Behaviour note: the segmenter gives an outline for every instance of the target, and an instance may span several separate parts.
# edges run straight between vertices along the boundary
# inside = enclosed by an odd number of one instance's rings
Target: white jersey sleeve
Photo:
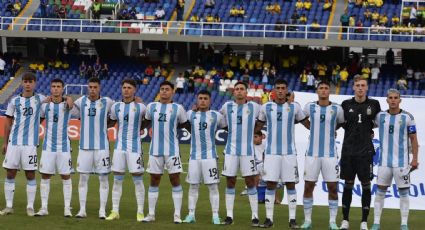
[[[48,107],[48,103],[43,103],[45,104],[42,104],[40,111],[40,116],[41,118],[45,118],[46,110],[47,105]]]
[[[307,116],[306,115],[303,111],[298,103],[292,103],[294,104],[295,112],[295,121],[300,121],[304,120]]]
[[[153,103],[149,103],[147,106],[145,115],[145,119],[151,121],[152,119],[151,108]]]
[[[227,102],[224,104],[223,105],[221,109],[220,108],[220,113],[222,116],[222,120],[221,124],[223,128],[224,128],[228,126],[227,115],[226,117],[227,113]]]
[[[259,114],[258,116],[258,120],[262,122],[267,122],[266,109],[266,105],[267,103],[263,105],[260,108]]]
[[[311,102],[307,103],[304,107],[303,111],[306,117],[310,117],[311,116],[310,111],[310,107],[311,103],[312,103],[314,102]]]
[[[9,102],[7,106],[7,109],[5,114],[10,117],[13,117],[15,112],[15,103],[16,97],[13,97]]]
[[[413,114],[412,116],[409,112],[408,114],[410,119],[407,119],[407,126],[408,134],[415,134],[417,132],[416,129],[416,123],[414,119]]]
[[[115,108],[118,102],[116,103],[114,103],[111,108],[109,118],[112,120],[116,121],[118,119],[117,112]]]
[[[188,118],[187,120],[187,115],[185,109],[184,110],[183,106],[179,105],[178,108],[178,116],[177,114],[178,118],[177,116],[178,122],[178,124],[182,124],[186,122],[187,122]]]
[[[345,122],[344,113],[344,112],[341,106],[339,105],[338,104],[337,111],[337,124],[341,124]]]

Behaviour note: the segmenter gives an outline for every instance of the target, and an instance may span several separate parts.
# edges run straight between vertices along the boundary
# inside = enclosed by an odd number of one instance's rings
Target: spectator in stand
[[[47,16],[46,11],[46,9],[48,4],[48,0],[40,0],[40,14],[41,18],[45,18]]]
[[[137,18],[137,16],[136,16],[138,12],[137,13],[137,8],[136,10],[135,5],[134,7],[133,5],[129,11],[129,16],[131,20],[136,20]]]
[[[351,15],[349,19],[349,26],[351,27],[355,27],[356,23],[356,15]]]
[[[14,79],[14,77],[16,73],[19,69],[21,67],[19,63],[17,58],[12,58],[12,62],[10,67],[9,68],[10,75],[10,79]]]
[[[208,13],[205,19],[205,21],[210,23],[214,22],[214,17],[210,14],[212,13]]]
[[[336,64],[332,66],[332,75],[331,80],[335,86],[336,85],[337,85],[339,81],[340,75],[339,77],[340,67],[338,64]]]
[[[400,19],[397,15],[393,15],[392,20],[391,18],[392,26],[398,25],[400,23]]]
[[[118,14],[118,20],[128,20],[130,19],[130,15],[127,9],[127,6],[125,5],[123,5]]]
[[[284,31],[285,28],[283,23],[279,20],[278,19],[274,28],[275,31]],[[286,24],[288,24],[287,22]]]
[[[230,15],[231,17],[235,17],[238,16],[238,8],[237,10],[236,6],[232,6],[232,8],[230,10]]]
[[[162,6],[160,6],[156,9],[155,14],[156,21],[157,20],[163,20],[165,17],[165,12]]]
[[[182,74],[181,71],[176,79],[176,93],[181,94],[184,92],[184,86],[185,80],[183,76],[183,72]]]
[[[318,76],[318,80],[321,81],[328,81],[327,77],[326,76],[327,66],[323,63],[319,63],[317,66]]]
[[[245,10],[243,6],[240,6],[238,10],[237,11],[237,16],[240,17],[244,17],[245,15]]]
[[[388,18],[386,14],[385,13],[383,14],[379,17],[379,24],[385,24],[383,25],[388,26]]]
[[[316,32],[320,32],[320,25],[317,20],[316,18],[312,23],[311,26],[311,31]]]
[[[190,17],[190,21],[193,22],[199,22],[200,21],[199,16],[195,13]]]
[[[414,81],[417,82],[423,78],[423,73],[419,70],[421,69],[416,69],[416,71],[414,73]]]
[[[194,93],[195,88],[194,81],[193,77],[189,77],[188,81],[187,82],[187,89],[188,93]]]
[[[226,79],[232,80],[234,76],[234,72],[229,68],[225,71],[225,75]]]
[[[377,11],[376,8],[372,13],[371,17],[373,21],[379,21],[380,15]]]
[[[373,68],[371,70],[371,80],[373,84],[377,84],[378,82],[379,75],[380,71],[379,64],[375,64]]]
[[[185,1],[183,0],[177,0],[176,7],[177,17],[177,21],[183,21],[183,17],[184,11]]]
[[[0,53],[0,75],[2,78],[5,74],[5,69],[6,63],[3,59],[3,55]]]
[[[162,72],[161,66],[159,65],[155,68],[154,73],[154,77],[160,77]]]
[[[310,0],[306,0],[304,3],[304,8],[306,11],[310,11],[310,10],[312,6],[312,4]]]
[[[304,90],[307,88],[307,84],[308,76],[307,71],[304,69],[300,75],[299,77],[301,84],[301,89]]]
[[[316,80],[313,74],[311,73],[313,72],[309,72],[307,76],[307,90],[311,90],[315,88],[315,82]]]
[[[323,5],[323,11],[330,11],[332,7],[332,3],[328,0],[325,0],[325,3]]]
[[[346,67],[345,67],[340,71],[339,75],[340,75],[341,86],[343,87],[346,87],[348,82],[348,78],[349,74]]]
[[[300,17],[297,11],[294,11],[291,17],[292,23],[293,24],[298,24],[298,20]]]
[[[368,22],[372,20],[372,12],[368,9],[367,8],[363,14],[364,16],[364,20]]]
[[[242,77],[242,82],[247,83],[245,84],[249,84],[250,77],[249,72],[249,70],[247,69],[245,69],[243,74]]]
[[[371,71],[368,64],[363,64],[363,66],[361,70],[361,74],[362,78],[366,79],[369,82]]]
[[[80,77],[85,78],[86,78],[87,68],[87,67],[84,61],[82,61],[79,67]]]
[[[98,19],[100,19],[101,11],[101,6],[102,6],[100,2],[98,1],[100,0],[95,0],[92,5],[91,7],[93,18],[94,19],[100,20]]]
[[[66,8],[63,6],[61,6],[58,10],[57,14],[57,18],[62,19],[66,19]]]
[[[402,76],[397,82],[397,89],[400,90],[407,90],[407,86],[408,86],[407,82],[404,76]]]
[[[211,8],[211,9],[215,7],[215,0],[206,0],[205,3],[205,7],[206,9]]]
[[[277,77],[277,70],[275,66],[273,66],[275,65],[271,66],[269,76],[269,84],[274,85],[274,83]]]
[[[355,2],[355,6],[359,8],[362,8],[363,6],[363,0],[356,0]]]
[[[391,48],[386,52],[386,63],[389,65],[394,65],[394,53]]]
[[[377,8],[378,8],[382,7],[383,3],[383,0],[375,0],[375,4]]]
[[[14,4],[13,3],[13,8],[12,12],[13,16],[17,16],[21,10],[21,8],[22,6],[20,1],[18,0],[16,0]]]
[[[354,30],[355,33],[363,33],[364,31],[363,26],[363,22],[359,19],[356,24],[356,28]]]
[[[149,77],[153,77],[154,75],[154,70],[152,66],[153,65],[147,65],[149,66],[145,69],[144,74],[145,72],[145,76]]]
[[[414,71],[412,67],[411,66],[407,66],[409,67],[406,69],[406,80],[408,81],[412,81],[414,78]]]
[[[108,79],[109,75],[109,69],[107,64],[105,62],[100,72],[100,78],[103,79]]]
[[[220,85],[221,75],[219,73],[215,73],[217,74],[213,75],[213,80],[214,84],[213,87],[214,90],[218,90]]]
[[[88,65],[87,68],[86,73],[85,75],[87,79],[89,79],[93,77],[94,77],[94,71],[92,66]]]
[[[100,62],[100,58],[97,58],[96,61],[93,66],[94,75],[95,77],[99,77],[100,76],[100,72],[102,68],[102,66]]]
[[[344,14],[341,15],[340,20],[341,24],[343,27],[342,31],[343,33],[347,32],[347,28],[345,28],[349,26],[349,22],[350,16],[348,14],[348,10],[345,10]]]
[[[299,19],[299,24],[305,25],[307,22],[307,18],[305,14],[302,14],[300,18]]]
[[[295,5],[297,12],[302,12],[302,11],[304,8],[304,2],[303,4],[302,0],[297,0],[297,1]]]
[[[6,6],[6,12],[10,12],[12,15],[15,13],[13,12],[14,10],[13,2],[10,0],[9,1]]]
[[[262,74],[262,82],[263,86],[267,85],[269,81],[269,70],[266,68],[264,68]]]
[[[411,6],[411,9],[409,17],[409,25],[414,26],[416,25],[417,21],[417,11],[415,3],[412,8]]]
[[[272,14],[279,14],[277,15],[281,14],[281,7],[279,3],[275,2],[273,5],[272,12]]]

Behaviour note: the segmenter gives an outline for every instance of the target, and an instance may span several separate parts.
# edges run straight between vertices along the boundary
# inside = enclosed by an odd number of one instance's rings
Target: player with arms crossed
[[[362,185],[362,195],[361,199],[362,205],[362,217],[360,229],[367,230],[367,220],[369,213],[371,198],[371,180],[373,176],[372,167],[372,162],[374,151],[371,134],[374,126],[374,120],[376,116],[381,110],[380,106],[378,101],[367,97],[368,84],[367,80],[358,75],[354,79],[353,89],[355,94],[354,98],[343,101],[341,105],[344,111],[345,120],[344,129],[345,130],[341,156],[341,178],[345,180],[342,201],[343,220],[340,229],[349,229],[349,214],[352,198],[352,191],[356,175]]]
[[[89,175],[95,172],[99,177],[99,190],[100,198],[99,219],[106,219],[106,212],[105,210],[108,198],[109,188],[108,174],[110,173],[110,164],[109,143],[107,135],[108,121],[108,116],[113,102],[109,97],[100,97],[100,79],[96,78],[89,78],[88,85],[89,95],[81,97],[75,101],[75,106],[77,110],[81,121],[80,136],[80,143],[77,161],[77,170],[80,174],[79,187],[79,197],[80,209],[76,217],[79,218],[87,218],[86,207]]]
[[[5,128],[4,132],[3,153],[6,155],[3,164],[7,174],[4,188],[6,203],[6,208],[0,211],[0,215],[6,215],[14,213],[13,202],[15,187],[15,178],[18,170],[21,168],[25,171],[27,182],[26,190],[27,196],[27,216],[34,216],[34,202],[37,188],[35,176],[35,171],[37,168],[37,147],[39,143],[40,110],[45,97],[42,95],[34,93],[36,82],[36,78],[34,74],[28,72],[23,75],[21,85],[23,89],[22,94],[15,96],[9,101],[5,115],[6,115]]]
[[[269,102],[262,105],[256,125],[256,132],[261,131],[262,127],[267,123],[267,142],[264,159],[264,174],[261,178],[267,182],[266,197],[265,196],[266,219],[262,227],[269,227],[273,226],[273,216],[276,188],[279,180],[286,185],[288,192],[289,224],[289,228],[297,228],[296,219],[296,212],[297,198],[295,185],[299,180],[297,158],[295,143],[294,128],[296,123],[300,122],[304,125],[308,125],[308,121],[304,113],[298,103],[291,103],[287,101],[287,94],[288,90],[286,81],[279,79],[275,81],[275,86],[274,90],[276,94],[276,98],[274,102]]]
[[[394,89],[390,89],[387,94],[387,102],[389,106],[389,110],[381,112],[377,115],[375,121],[379,128],[379,134],[381,154],[379,158],[379,164],[377,176],[377,181],[378,189],[375,197],[374,208],[374,224],[371,229],[374,230],[380,230],[380,220],[388,187],[391,186],[393,178],[399,190],[400,198],[401,230],[408,230],[409,200],[410,176],[410,172],[418,168],[418,144],[415,121],[413,116],[400,108],[401,99],[399,90]],[[409,164],[409,152],[410,148],[413,156],[412,160]]]
[[[71,110],[73,107],[73,100],[69,97],[63,97],[64,87],[64,82],[60,79],[54,79],[51,81],[50,88],[51,96],[48,97],[49,102],[42,105],[41,110],[41,118],[45,118],[46,125],[39,171],[42,177],[40,185],[41,209],[34,215],[39,216],[44,216],[48,215],[48,202],[50,190],[50,180],[56,171],[61,175],[63,187],[64,205],[64,217],[71,217],[72,215],[70,206],[72,193],[71,168],[72,168],[71,149],[70,141],[68,135],[68,123],[72,115],[75,110]]]
[[[151,222],[155,221],[155,209],[159,193],[159,186],[164,169],[168,170],[169,177],[172,187],[172,195],[174,206],[174,223],[179,224],[182,222],[180,215],[183,195],[183,190],[180,181],[180,174],[183,170],[179,150],[179,143],[177,135],[177,128],[186,124],[187,120],[185,109],[180,105],[172,102],[174,91],[174,86],[171,82],[165,81],[160,84],[160,98],[159,102],[153,102],[148,104],[145,117],[142,128],[146,127],[152,122],[152,139],[150,147],[150,153],[147,171],[151,176],[150,185],[148,193],[149,214],[143,220],[143,222]]]
[[[217,165],[217,156],[215,140],[215,135],[217,130],[220,126],[220,122],[222,121],[222,115],[216,111],[210,110],[211,96],[210,92],[202,89],[198,94],[197,98],[196,111],[188,111],[187,116],[191,125],[190,127],[191,133],[191,145],[190,158],[188,170],[188,174],[186,180],[190,185],[188,195],[188,205],[189,213],[183,222],[186,223],[195,223],[195,210],[199,192],[199,185],[201,181],[208,186],[211,206],[213,215],[212,220],[213,224],[221,224],[218,212],[219,208],[219,192],[218,188],[219,178],[219,173]]]
[[[255,124],[259,111],[260,107],[256,102],[247,102],[247,85],[242,82],[237,82],[234,87],[234,93],[235,101],[226,102],[222,107],[220,112],[223,116],[223,126],[228,128],[228,136],[226,145],[224,151],[225,155],[224,162],[224,168],[222,174],[227,177],[226,196],[226,202],[227,216],[223,224],[229,225],[233,223],[233,210],[235,195],[236,178],[238,169],[240,169],[242,175],[245,179],[252,214],[251,219],[251,226],[255,227],[259,227],[258,210],[258,199],[255,179],[258,172],[254,155],[255,153],[253,140]]]
[[[106,220],[114,220],[120,218],[119,211],[119,206],[122,193],[122,187],[126,169],[127,167],[132,176],[135,187],[135,193],[137,204],[137,211],[136,218],[138,222],[142,221],[144,217],[143,210],[145,190],[142,176],[144,171],[143,160],[143,156],[140,132],[143,118],[147,108],[141,103],[137,103],[135,95],[137,85],[135,80],[129,79],[124,79],[121,84],[122,95],[123,97],[122,101],[114,103],[111,108],[110,119],[118,122],[118,132],[112,163],[112,170],[114,174],[114,182],[112,192],[112,211]]]
[[[327,185],[328,191],[329,213],[330,213],[329,226],[329,230],[335,230],[339,229],[336,223],[336,218],[338,210],[338,201],[337,184],[339,180],[339,172],[338,157],[335,146],[336,130],[344,123],[344,114],[340,105],[333,103],[329,101],[330,87],[329,82],[320,82],[317,87],[318,101],[306,104],[304,108],[304,112],[309,118],[310,135],[309,140],[309,146],[305,158],[304,180],[305,181],[303,201],[305,221],[300,229],[311,229],[312,225],[313,193],[318,177],[321,171],[323,179]]]

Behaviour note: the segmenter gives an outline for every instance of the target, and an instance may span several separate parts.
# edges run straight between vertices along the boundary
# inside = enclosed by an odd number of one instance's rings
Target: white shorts
[[[306,181],[317,182],[320,172],[322,173],[323,181],[328,182],[338,182],[339,180],[340,167],[339,166],[337,157],[318,157],[306,156],[305,159],[304,180]]]
[[[110,173],[111,169],[111,162],[110,157],[109,150],[84,150],[80,149],[79,152],[77,160],[77,171],[81,173],[90,173],[105,174]]]
[[[143,155],[139,153],[129,152],[117,150],[115,150],[114,153],[112,163],[112,168],[111,168],[113,172],[125,173],[128,166],[128,171],[131,173],[142,173],[144,172],[144,168]]]
[[[217,165],[217,160],[215,159],[201,159],[197,160],[190,160],[189,162],[188,173],[186,178],[186,182],[190,184],[199,184],[203,181],[204,184],[212,184],[219,183],[219,173]]]
[[[249,156],[245,155],[240,156],[234,155],[225,154],[222,175],[224,176],[233,177],[237,176],[238,169],[240,168],[241,173],[242,177],[252,176],[254,175],[258,175],[258,173],[255,159],[254,155]]]
[[[387,186],[391,186],[393,177],[398,188],[409,188],[410,186],[410,175],[408,172],[409,169],[401,168],[400,167],[392,168],[383,166],[379,166],[378,168],[377,177],[377,183],[378,185]]]
[[[29,146],[13,145],[9,143],[7,149],[6,155],[3,163],[3,167],[7,169],[21,169],[21,168],[26,171],[30,171],[37,170],[37,147],[35,146]]]
[[[40,161],[39,172],[45,174],[52,174],[52,175],[56,173],[56,169],[60,175],[70,175],[72,167],[71,153],[69,152],[58,152],[42,151],[41,159]]]
[[[290,182],[299,183],[299,177],[297,159],[297,155],[267,155],[266,153],[264,160],[264,174],[261,178],[265,181],[278,182],[280,181],[284,183],[286,182]]]
[[[149,158],[148,163],[147,172],[151,174],[163,174],[165,169],[168,171],[168,174],[172,174],[179,173],[183,172],[183,170],[180,157],[179,155],[173,156],[154,156],[150,155]]]

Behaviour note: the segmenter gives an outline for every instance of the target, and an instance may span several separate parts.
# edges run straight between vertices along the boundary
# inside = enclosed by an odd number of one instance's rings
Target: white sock
[[[28,179],[26,188],[27,196],[27,208],[34,208],[34,202],[36,194],[37,186],[36,181],[34,178],[33,180],[29,180]]]
[[[48,208],[48,201],[50,189],[50,179],[41,179],[40,186],[40,190],[41,204],[41,208],[47,210]]]
[[[176,215],[180,216],[182,203],[183,195],[183,190],[181,185],[179,185],[172,188],[172,195],[174,206],[175,212],[174,210],[174,215]]]
[[[303,201],[304,211],[305,221],[306,223],[310,223],[312,222],[311,218],[312,214],[313,202],[313,198],[304,198]]]
[[[195,215],[196,204],[198,199],[199,193],[199,184],[190,184],[188,198],[188,203],[189,215]]]
[[[86,204],[88,187],[88,181],[90,176],[89,174],[81,173],[80,176],[79,185],[78,192],[79,190],[79,195],[80,211],[85,212],[86,208]]]
[[[256,187],[252,187],[254,188],[248,188],[247,191],[249,199],[251,209],[252,213],[252,215],[251,219],[257,218],[258,220],[258,198],[257,191]]]
[[[404,189],[399,189],[400,199],[400,207],[401,221],[401,225],[407,225],[408,222],[409,210],[410,203],[409,198],[409,189],[407,188],[402,188]]]
[[[116,212],[119,212],[119,206],[122,193],[122,187],[124,176],[125,175],[114,175],[114,181],[112,193],[112,210]]]
[[[137,204],[137,213],[143,214],[144,210],[145,189],[143,182],[143,177],[141,176],[133,176],[133,180],[135,187],[135,193]]]
[[[208,185],[209,191],[209,195],[212,211],[213,216],[214,218],[218,218],[219,216],[218,211],[219,213],[219,195],[218,184],[210,184]]]
[[[375,196],[374,207],[374,224],[380,224],[380,220],[382,212],[384,206],[386,191],[378,188]]]
[[[71,178],[70,178],[66,180],[62,180],[63,186],[64,203],[64,207],[66,208],[70,208],[71,199],[72,195],[72,182]]]
[[[233,220],[233,211],[235,195],[235,189],[233,188],[226,188],[226,193],[225,197],[226,203],[227,216],[232,218]]]
[[[159,189],[158,187],[154,187],[150,186],[148,192],[148,201],[149,211],[149,215],[151,215],[155,216],[155,209],[159,194]]]
[[[287,196],[288,203],[289,217],[290,221],[292,219],[296,219],[296,215],[297,201],[297,196],[296,189],[288,189],[287,192],[288,195]]]
[[[6,207],[11,208],[13,207],[13,202],[15,187],[15,179],[6,179],[5,182],[4,188],[6,204]]]
[[[269,220],[273,221],[274,207],[275,198],[276,190],[274,189],[266,189],[265,194],[265,204],[266,214],[266,218],[271,219]]]
[[[338,210],[338,200],[328,200],[329,206],[330,219],[329,220],[330,223],[336,223],[336,218]]]
[[[108,198],[109,192],[109,186],[108,175],[99,175],[99,186],[100,202],[100,206],[99,210],[101,211],[105,211],[106,206]]]

